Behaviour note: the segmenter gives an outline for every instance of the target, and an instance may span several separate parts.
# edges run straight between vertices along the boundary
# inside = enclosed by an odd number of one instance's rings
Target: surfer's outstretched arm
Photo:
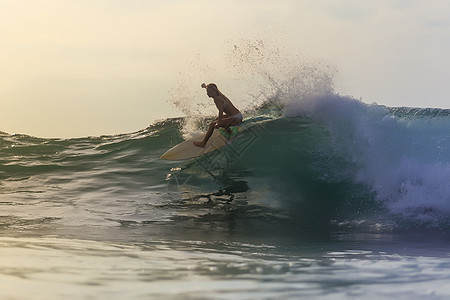
[[[217,116],[216,120],[211,123],[210,123],[208,131],[205,136],[203,140],[199,142],[194,142],[194,145],[201,147],[204,147],[211,136],[212,135],[215,128],[223,127],[227,126],[226,129],[229,126],[225,116],[224,118],[223,115],[224,112],[223,107],[223,101],[220,100],[220,98],[218,99],[214,99],[216,106],[219,111],[218,118]]]
[[[205,147],[206,144],[209,139],[213,133],[217,123],[215,120],[214,122],[210,123],[208,131],[205,136],[203,140],[201,141],[196,141],[195,140],[194,145],[201,147]]]

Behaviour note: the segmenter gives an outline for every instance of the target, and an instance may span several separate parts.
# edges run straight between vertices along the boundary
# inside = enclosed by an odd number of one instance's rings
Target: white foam
[[[293,116],[304,115],[321,122],[326,126],[330,133],[335,154],[343,158],[354,167],[353,180],[368,185],[375,191],[379,201],[385,202],[392,212],[406,215],[415,213],[419,210],[450,212],[450,119],[446,117],[412,117],[401,118],[393,116],[386,107],[374,104],[370,105],[349,97],[330,94],[326,96],[297,99],[293,96],[286,100],[286,115]]]

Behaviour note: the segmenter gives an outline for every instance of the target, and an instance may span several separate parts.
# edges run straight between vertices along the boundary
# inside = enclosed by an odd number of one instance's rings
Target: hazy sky
[[[450,76],[450,0],[389,0],[369,1],[347,0],[278,0],[238,1],[126,0],[0,0],[0,98],[1,108],[0,131],[29,134],[44,137],[69,137],[130,132],[145,128],[152,120],[179,114],[167,102],[169,90],[178,84],[180,73],[188,74],[199,57],[219,57],[227,41],[237,36],[249,39],[262,38],[268,44],[282,36],[285,43],[281,47],[315,60],[323,60],[335,65],[339,72],[336,81],[336,91],[370,102],[392,106],[414,106],[450,108],[450,91],[448,87]],[[205,82],[214,81],[204,77]]]

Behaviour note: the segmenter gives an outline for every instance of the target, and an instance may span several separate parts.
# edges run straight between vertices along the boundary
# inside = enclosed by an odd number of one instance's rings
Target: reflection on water
[[[329,244],[312,243],[301,245],[273,245],[261,243],[181,241],[157,241],[128,244],[51,237],[41,238],[15,238],[1,237],[0,242],[0,277],[2,298],[20,299],[85,298],[92,296],[99,299],[131,299],[143,297],[160,298],[205,298],[232,299],[317,297],[329,299],[355,297],[386,298],[411,296],[441,298],[450,296],[450,290],[445,283],[450,279],[450,258],[405,255],[380,251],[358,249],[358,244],[352,249],[343,248],[341,243]]]

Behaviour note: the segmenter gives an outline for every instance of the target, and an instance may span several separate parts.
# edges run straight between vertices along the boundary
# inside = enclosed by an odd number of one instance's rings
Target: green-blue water
[[[0,296],[4,299],[149,299],[255,299],[306,298],[337,299],[341,298],[368,299],[448,299],[450,291],[446,284],[450,278],[450,255],[448,235],[450,216],[450,122],[448,110],[434,109],[389,108],[364,104],[350,98],[331,96],[293,107],[286,107],[282,116],[257,124],[239,135],[232,145],[202,158],[184,162],[168,162],[158,158],[162,153],[182,140],[183,119],[169,119],[132,134],[71,139],[43,139],[22,135],[0,134]]]

